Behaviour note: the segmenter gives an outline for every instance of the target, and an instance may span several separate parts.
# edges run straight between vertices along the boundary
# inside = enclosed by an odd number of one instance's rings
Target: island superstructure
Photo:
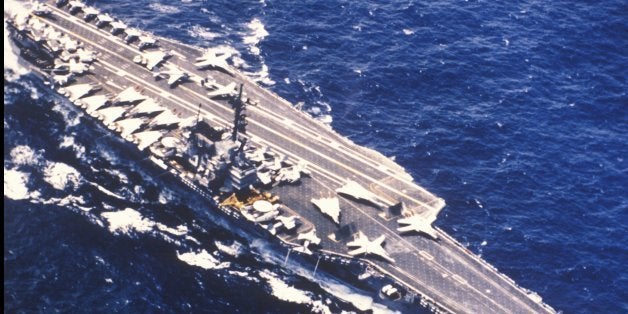
[[[268,90],[260,87],[228,63],[229,54],[216,48],[200,49],[141,31],[79,1],[53,1],[34,5],[30,11],[8,17],[13,37],[21,52],[58,92],[144,154],[158,166],[206,198],[210,207],[286,246],[287,257],[293,253],[316,262],[336,263],[340,268],[348,261],[359,261],[365,271],[355,280],[367,282],[391,282],[376,288],[380,297],[394,308],[396,303],[427,304],[435,311],[462,313],[555,313],[537,294],[520,287],[441,230],[431,226],[446,203],[416,184],[403,168],[381,154],[353,143]],[[381,276],[385,280],[369,281],[371,276]]]

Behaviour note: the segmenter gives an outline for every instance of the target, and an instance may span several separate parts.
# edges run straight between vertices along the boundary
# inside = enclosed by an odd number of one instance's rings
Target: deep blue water
[[[357,142],[395,158],[423,186],[448,201],[436,224],[523,286],[539,293],[548,304],[567,313],[628,313],[628,173],[628,3],[621,1],[525,1],[498,3],[486,1],[391,1],[385,5],[372,1],[239,2],[223,1],[119,1],[89,2],[123,20],[164,37],[199,46],[227,45],[236,49],[245,71],[279,94],[317,116],[331,115],[333,129]],[[129,312],[308,312],[316,301],[335,312],[357,310],[339,298],[341,288],[327,289],[301,272],[281,267],[282,256],[265,256],[266,244],[255,243],[216,216],[199,214],[200,198],[143,168],[122,144],[30,75],[8,80],[5,74],[4,103],[5,230],[4,237],[5,312],[109,310]],[[145,218],[129,230],[112,230],[103,212],[118,212],[130,207]],[[182,262],[176,254],[205,250],[228,267],[208,270]],[[277,300],[270,286],[278,280],[296,288],[310,300],[304,303]],[[7,177],[18,173],[26,176],[20,198],[7,191]],[[217,249],[215,242],[244,245],[236,258]],[[63,165],[72,166],[75,180],[58,182],[58,174],[69,172]],[[185,232],[162,231],[155,223],[175,229],[185,225]]]

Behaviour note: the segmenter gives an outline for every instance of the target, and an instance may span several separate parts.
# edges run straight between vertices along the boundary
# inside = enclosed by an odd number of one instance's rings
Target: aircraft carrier
[[[328,265],[325,269],[359,266],[354,279],[358,285],[376,292],[373,297],[393,309],[417,312],[420,304],[438,312],[467,313],[556,313],[537,294],[521,287],[432,224],[446,203],[416,184],[405,170],[388,158],[372,150],[358,146],[273,93],[257,85],[228,63],[229,54],[216,49],[200,49],[141,31],[81,2],[59,0],[35,4],[27,11],[5,17],[20,53],[53,88],[125,141],[153,161],[160,171],[170,174],[206,198],[209,207],[285,247],[286,259],[299,258],[310,262],[314,269]]]

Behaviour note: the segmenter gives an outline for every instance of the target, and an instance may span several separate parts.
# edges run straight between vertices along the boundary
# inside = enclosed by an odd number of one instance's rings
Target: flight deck
[[[440,229],[430,226],[446,203],[416,184],[403,168],[378,152],[356,145],[326,125],[314,119],[274,93],[258,85],[227,63],[228,57],[223,51],[194,47],[139,31],[78,1],[51,1],[27,17],[15,18],[15,27],[62,57],[65,53],[68,61],[58,61],[53,67],[67,69],[69,74],[42,71],[52,78],[52,85],[114,132],[148,153],[158,165],[186,180],[207,187],[212,185],[200,173],[213,177],[210,168],[231,173],[231,185],[236,188],[250,177],[246,165],[255,168],[258,193],[276,196],[275,200],[259,198],[249,204],[228,188],[208,188],[206,193],[224,206],[230,207],[255,224],[261,225],[298,252],[309,254],[316,252],[348,258],[358,258],[412,292],[429,300],[441,311],[459,313],[555,313],[537,294],[520,287]],[[201,157],[192,158],[196,168],[194,172],[180,165],[170,153],[195,136],[190,126],[202,121],[212,128],[229,134],[234,125],[234,111],[238,104],[235,99],[246,105],[246,121],[232,146],[217,143],[228,139],[204,139],[214,154],[221,151],[240,152],[243,158],[240,175],[225,168],[218,157],[212,166]],[[293,232],[289,232],[295,221],[299,221]]]

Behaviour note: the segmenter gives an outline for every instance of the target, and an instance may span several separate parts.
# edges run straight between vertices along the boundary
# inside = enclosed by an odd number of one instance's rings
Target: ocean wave
[[[26,67],[21,64],[17,48],[9,38],[9,32],[6,19],[3,24],[4,30],[4,76],[5,80],[12,81],[16,80],[21,76],[30,72]],[[12,0],[4,0],[4,12],[10,16],[16,16],[28,14],[27,5],[25,2],[20,2]]]
[[[29,176],[27,173],[19,171],[14,169],[10,169],[4,168],[4,196],[14,200],[21,200],[28,199],[32,197],[34,192],[30,192],[27,184],[29,181]]]
[[[249,34],[243,37],[243,43],[249,46],[249,51],[254,55],[260,56],[260,50],[257,46],[265,37],[269,35],[268,31],[265,28],[264,24],[258,18],[254,18],[246,25],[249,30]]]
[[[246,72],[245,70],[244,74],[248,77],[252,79],[256,82],[267,86],[271,86],[275,84],[276,82],[270,78],[270,75],[268,66],[264,63],[261,64],[261,68],[259,71],[255,72]]]
[[[405,34],[403,35],[409,35],[407,36],[414,34],[415,32],[415,31],[411,29],[406,28],[401,31]]]
[[[119,200],[124,200],[126,199],[122,196],[109,190],[106,188],[96,183],[92,182],[87,182],[91,185],[95,187],[101,192],[108,196],[113,197]]]
[[[259,45],[262,40],[269,35],[269,34],[261,20],[257,18],[253,18],[250,22],[245,25],[248,31],[242,38],[244,44],[248,47],[249,53],[259,60],[259,70],[255,71],[245,71],[244,74],[258,83],[263,85],[270,86],[274,85],[276,82],[270,78],[269,68],[265,63],[264,59],[261,55],[261,50]],[[248,69],[251,67],[242,60],[242,68]]]
[[[313,283],[318,284],[321,289],[333,296],[352,305],[361,311],[371,311],[381,313],[394,313],[384,305],[375,302],[371,296],[365,295],[354,288],[343,283],[332,277],[320,272],[315,276],[311,268],[306,268],[299,264],[294,263],[290,260],[285,261],[285,256],[280,254],[269,245],[266,241],[256,238],[251,240],[250,246],[259,252],[261,258],[266,262],[277,265],[282,265],[287,269]]]
[[[221,269],[230,267],[230,262],[222,262],[218,259],[212,255],[208,253],[204,248],[198,252],[191,252],[181,253],[177,252],[178,259],[192,266],[197,266],[207,270],[212,269]]]
[[[224,244],[223,242],[219,241],[215,241],[214,243],[216,246],[220,251],[229,255],[237,258],[242,252],[242,246],[239,242],[235,241],[230,245]]]
[[[83,117],[83,113],[73,108],[75,107],[61,105],[61,102],[65,102],[69,100],[64,98],[60,98],[59,100],[55,102],[52,108],[54,111],[62,115],[66,123],[66,127],[74,127],[80,124],[81,121],[80,118]],[[61,97],[60,95],[56,97]]]
[[[167,5],[159,3],[152,3],[148,5],[149,8],[155,11],[166,14],[171,14],[180,13],[180,9],[175,6],[171,5]]]
[[[310,293],[305,291],[301,290],[289,285],[278,277],[277,275],[270,272],[271,271],[263,270],[258,275],[266,280],[274,296],[281,300],[290,302],[294,303],[303,304],[311,303],[313,301]]]
[[[78,187],[81,180],[81,176],[79,172],[74,168],[64,163],[58,162],[49,162],[47,166],[43,169],[44,175],[44,180],[48,183],[54,188],[58,190],[63,190],[69,186]]]
[[[76,157],[82,160],[85,156],[85,150],[86,150],[84,146],[76,143],[75,138],[74,136],[65,135],[62,137],[62,141],[59,146],[61,148],[70,148],[74,152]]]
[[[192,37],[197,38],[208,40],[210,41],[216,38],[221,36],[221,34],[210,31],[210,29],[199,25],[193,25],[189,30],[188,28],[188,32]]]
[[[161,223],[155,223],[155,227],[156,226],[158,230],[169,233],[169,234],[177,236],[184,236],[188,234],[189,230],[186,225],[179,225],[175,228],[172,228],[165,225]]]
[[[19,145],[15,147],[10,151],[11,161],[13,165],[20,166],[26,165],[33,166],[40,164],[42,160],[42,157],[40,153],[36,152],[30,147],[26,145]]]
[[[155,223],[149,219],[145,219],[139,212],[131,208],[127,208],[121,211],[111,212],[105,212],[101,213],[101,216],[106,219],[109,225],[108,227],[109,231],[115,234],[130,234],[131,232],[146,233],[151,231],[155,228]]]

